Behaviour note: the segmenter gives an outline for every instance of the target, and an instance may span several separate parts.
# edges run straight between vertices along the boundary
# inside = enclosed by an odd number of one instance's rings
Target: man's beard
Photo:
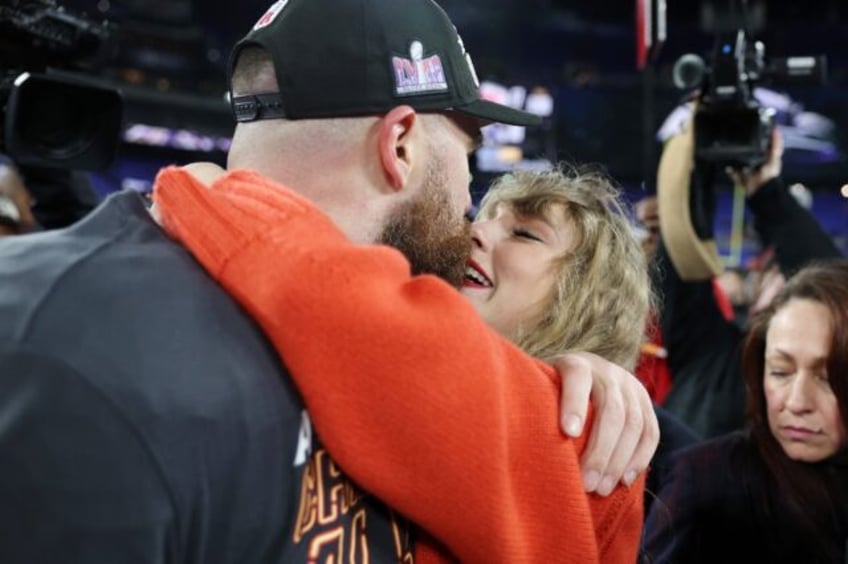
[[[463,218],[452,217],[450,201],[447,194],[447,181],[441,159],[434,158],[428,167],[424,186],[420,196],[398,208],[392,215],[380,236],[379,242],[396,248],[402,252],[410,262],[413,274],[434,274],[458,288],[462,282],[471,250],[471,239],[470,224]]]

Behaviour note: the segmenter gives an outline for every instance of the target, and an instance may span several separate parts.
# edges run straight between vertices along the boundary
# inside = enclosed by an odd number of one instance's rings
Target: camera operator
[[[25,185],[22,177],[14,163],[6,156],[0,154],[0,237],[30,232],[36,229],[37,223],[32,212],[32,197]]]
[[[722,304],[724,298],[714,278],[684,279],[679,265],[675,265],[667,250],[669,243],[691,248],[694,255],[697,242],[681,240],[683,231],[674,225],[684,218],[668,217],[661,225],[661,240],[656,255],[656,269],[661,275],[657,283],[662,302],[661,325],[672,385],[662,406],[682,419],[705,439],[740,428],[744,422],[744,384],[741,378],[739,352],[745,328],[737,325]],[[728,175],[746,191],[746,204],[753,217],[753,225],[764,249],[772,248],[779,274],[786,278],[812,260],[842,256],[835,244],[816,219],[789,191],[781,179],[783,143],[780,133],[776,128],[771,134],[766,160],[762,165],[751,169],[737,168],[728,170]],[[764,288],[761,284],[752,291],[753,302],[760,307],[767,301]],[[669,142],[664,157],[693,160],[693,154],[683,152],[671,153],[673,146]],[[677,178],[676,185],[695,183],[700,170],[696,164],[691,178]],[[690,127],[678,136],[693,136],[691,122]],[[761,277],[761,282],[775,277]]]

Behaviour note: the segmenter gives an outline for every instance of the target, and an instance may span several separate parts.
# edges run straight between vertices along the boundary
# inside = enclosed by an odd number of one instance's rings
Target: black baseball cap
[[[518,125],[537,125],[542,122],[539,116],[479,98],[479,81],[471,60],[456,29],[444,11],[433,0],[277,0],[257,22],[252,30],[235,45],[230,60],[230,77],[241,50],[248,46],[260,46],[270,54],[276,71],[279,93],[257,93],[231,98],[237,121],[283,118],[290,119],[329,118],[383,114],[398,105],[408,105],[419,111],[454,111],[487,121]]]

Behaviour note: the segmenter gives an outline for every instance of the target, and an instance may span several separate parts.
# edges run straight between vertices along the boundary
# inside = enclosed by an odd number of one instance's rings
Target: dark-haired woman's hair
[[[848,423],[848,260],[838,259],[814,263],[802,269],[790,278],[768,307],[753,318],[743,349],[743,375],[747,389],[747,408],[751,435],[767,471],[776,481],[777,491],[785,498],[780,507],[790,507],[792,514],[774,517],[789,519],[798,530],[800,539],[810,543],[812,561],[828,561],[831,555],[828,551],[844,547],[833,547],[833,540],[844,534],[846,525],[845,493],[848,489],[845,483],[848,462],[845,450],[834,456],[836,464],[814,464],[789,459],[770,430],[764,388],[766,337],[772,318],[790,301],[798,299],[810,300],[822,304],[829,312],[830,318],[821,321],[831,325],[832,336],[826,365],[830,386],[837,399],[841,420]],[[759,500],[762,507],[771,507],[774,500]]]

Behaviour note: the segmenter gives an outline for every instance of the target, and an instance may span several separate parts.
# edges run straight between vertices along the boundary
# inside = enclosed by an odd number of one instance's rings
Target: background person
[[[848,526],[848,457],[846,434],[848,415],[848,260],[835,259],[805,267],[794,275],[765,310],[755,316],[743,350],[743,374],[748,392],[748,428],[680,451],[669,479],[646,521],[646,550],[652,562],[787,562],[834,563],[844,561]]]
[[[745,329],[735,322],[731,306],[713,277],[696,280],[684,279],[668,253],[669,238],[681,238],[680,229],[662,231],[662,239],[656,254],[657,291],[661,299],[660,322],[662,345],[666,350],[671,386],[660,402],[662,406],[685,422],[702,438],[709,438],[744,427],[745,419],[744,408],[745,392],[740,370],[739,357]],[[791,195],[780,178],[783,148],[780,134],[775,130],[766,163],[756,170],[745,173],[733,173],[746,192],[746,206],[753,215],[754,227],[764,245],[773,247],[775,260],[783,276],[787,277],[809,262],[818,259],[841,257],[840,251],[813,215]],[[758,289],[755,297],[762,297]]]

